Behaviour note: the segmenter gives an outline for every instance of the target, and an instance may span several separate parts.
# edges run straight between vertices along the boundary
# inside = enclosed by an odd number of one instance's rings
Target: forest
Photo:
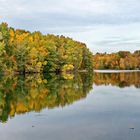
[[[133,53],[132,53],[128,51],[120,51],[116,53],[106,54],[108,53],[96,53],[93,57],[93,61],[94,69],[106,69],[123,70],[140,70],[140,50],[138,50]]]
[[[7,74],[20,73],[33,73],[54,72],[60,72],[73,71],[84,70],[89,71],[93,70],[93,63],[92,59],[93,55],[92,54],[89,50],[84,43],[79,42],[67,37],[61,36],[56,36],[51,34],[45,35],[38,31],[32,32],[27,31],[19,29],[15,29],[11,27],[9,27],[7,23],[1,23],[0,26],[0,71]]]
[[[116,53],[106,54],[108,53],[96,53],[94,56],[87,47],[86,44],[76,41],[68,37],[61,36],[49,34],[45,35],[38,31],[32,32],[19,29],[15,29],[11,27],[9,27],[7,23],[1,23],[0,26],[0,73],[9,74],[15,74],[34,73],[55,72],[59,73],[60,72],[68,72],[84,70],[87,71],[93,71],[93,69],[104,69],[127,70],[140,70],[140,50],[138,50],[133,53],[126,51],[120,51]]]

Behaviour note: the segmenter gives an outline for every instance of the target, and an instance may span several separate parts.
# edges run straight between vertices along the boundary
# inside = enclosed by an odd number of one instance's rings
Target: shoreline
[[[140,72],[140,70],[93,70],[93,72],[98,73],[125,73],[136,72]]]

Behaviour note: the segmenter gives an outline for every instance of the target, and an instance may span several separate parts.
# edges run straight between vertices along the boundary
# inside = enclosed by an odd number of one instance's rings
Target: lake
[[[0,140],[48,140],[119,140],[140,140],[140,72],[102,73],[96,72],[92,74],[86,73],[57,75],[53,74],[17,76],[1,76],[0,79]]]

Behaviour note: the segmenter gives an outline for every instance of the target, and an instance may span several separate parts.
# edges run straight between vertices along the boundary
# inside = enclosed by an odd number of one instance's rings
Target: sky
[[[116,52],[121,50],[134,51],[140,49],[140,0],[72,0],[74,1],[66,0],[0,0],[0,22],[7,22],[11,26],[17,28],[25,29],[31,31],[40,31],[44,34],[50,34],[63,35],[68,36],[76,40],[86,43],[88,47],[93,53],[102,52],[108,52],[106,53]]]

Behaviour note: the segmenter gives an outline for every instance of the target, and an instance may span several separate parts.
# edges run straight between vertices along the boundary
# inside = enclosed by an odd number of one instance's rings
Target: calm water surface
[[[7,77],[0,77],[0,82],[0,140],[140,140],[140,72],[134,72],[132,73],[94,73],[93,75],[85,74],[75,74],[77,75],[64,74],[60,76],[51,74],[46,76],[38,75],[32,75],[24,77],[23,76]]]

